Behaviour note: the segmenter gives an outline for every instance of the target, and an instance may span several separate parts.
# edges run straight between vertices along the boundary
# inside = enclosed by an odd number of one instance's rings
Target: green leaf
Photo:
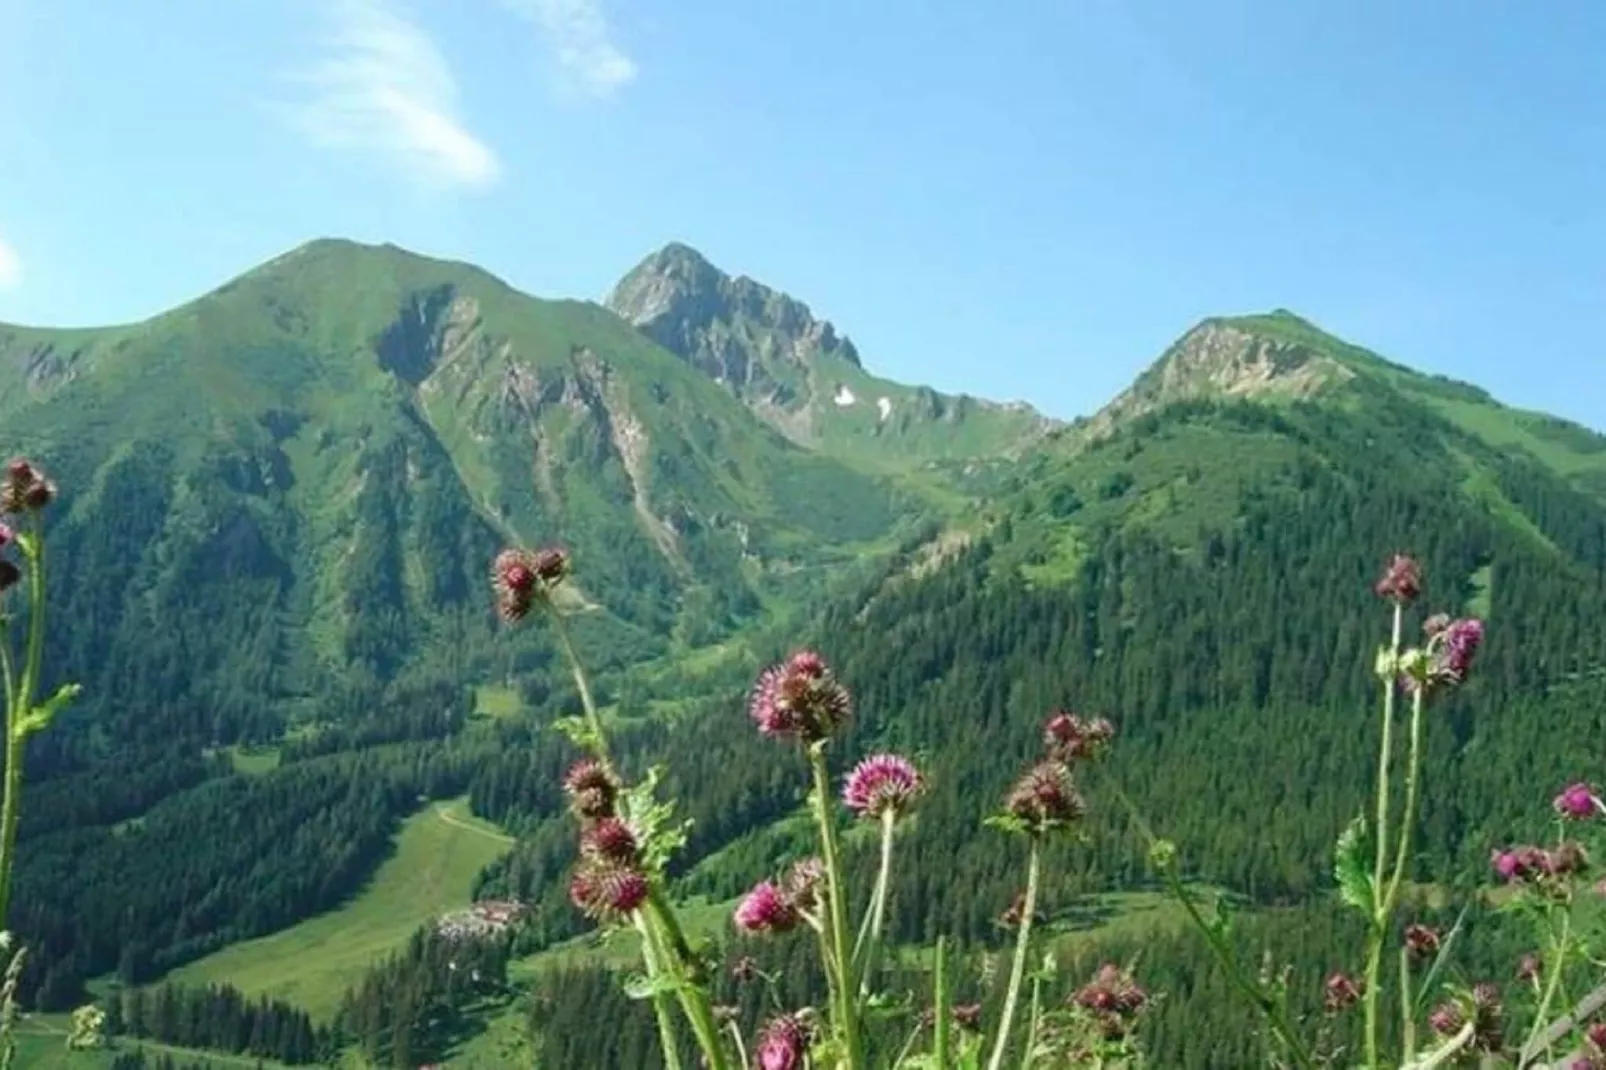
[[[677,987],[676,981],[667,974],[661,974],[655,977],[638,974],[632,974],[624,980],[623,989],[628,998],[635,1000],[649,1000],[657,995],[673,993]]]
[[[1368,917],[1376,909],[1374,885],[1362,859],[1362,843],[1366,829],[1365,815],[1358,815],[1342,832],[1336,843],[1334,874],[1342,901]]]
[[[1024,819],[1012,814],[1002,813],[987,817],[983,822],[984,826],[1012,833],[1025,834],[1031,832],[1031,827]]]
[[[54,694],[23,717],[18,726],[24,738],[48,727],[58,712],[81,693],[82,687],[75,683],[62,685]]]
[[[588,753],[595,753],[599,748],[600,741],[586,719],[580,716],[571,716],[554,720],[553,726],[578,748]]]

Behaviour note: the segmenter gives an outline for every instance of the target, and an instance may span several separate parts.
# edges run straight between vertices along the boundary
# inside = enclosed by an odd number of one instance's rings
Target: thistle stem
[[[844,1045],[846,1065],[851,1070],[864,1070],[863,1041],[858,1024],[853,969],[848,942],[845,904],[843,898],[840,852],[830,810],[829,777],[822,745],[816,744],[809,748],[809,759],[813,774],[817,818],[819,823],[826,871],[830,940],[836,962],[837,976],[836,1000],[838,1009],[836,1026]]]
[[[589,683],[588,678],[573,642],[565,617],[555,606],[549,606],[549,613],[563,653],[580,696],[585,716],[594,738],[594,744],[598,758],[612,775],[618,776],[609,751],[606,734]]]
[[[858,995],[860,1006],[869,993],[872,973],[877,960],[883,933],[885,909],[889,885],[896,814],[890,809],[882,813],[880,866],[871,901],[854,950],[853,969],[860,981]]]
[[[1546,985],[1534,1017],[1534,1022],[1521,1050],[1524,1059],[1531,1058],[1539,1053],[1539,1039],[1545,1031],[1547,1014],[1559,986],[1566,963],[1566,952],[1571,934],[1571,909],[1563,909],[1562,914],[1561,932],[1553,946]]]
[[[25,722],[32,711],[34,694],[39,682],[45,621],[44,554],[41,522],[36,512],[32,519],[31,536],[22,546],[27,562],[29,585],[29,614],[26,658],[21,678],[13,694],[8,687],[5,732],[5,761],[3,797],[0,801],[0,932],[9,928],[9,907],[21,802],[26,735]],[[9,681],[9,649],[6,657]]]
[[[707,992],[696,975],[698,967],[673,910],[655,887],[651,890],[644,910],[667,965],[677,978],[677,996],[705,1056],[707,1070],[725,1070],[727,1063]]]
[[[1400,1004],[1402,1039],[1402,1059],[1407,1062],[1415,1058],[1416,1048],[1414,1002],[1411,983],[1410,949],[1403,946],[1400,950],[1399,966],[1400,988]]]
[[[1012,964],[1010,979],[998,1032],[988,1064],[988,1070],[1000,1070],[1008,1046],[1024,973],[1040,880],[1040,844],[1038,836],[1032,835],[1029,855],[1027,886]]]
[[[1384,688],[1381,738],[1378,763],[1375,829],[1376,852],[1372,888],[1374,910],[1368,934],[1366,972],[1363,1001],[1366,1059],[1369,1070],[1379,1070],[1378,982],[1380,978],[1382,947],[1387,924],[1382,898],[1388,858],[1388,825],[1390,794],[1390,768],[1392,756],[1392,731],[1398,686],[1396,667],[1401,642],[1403,622],[1403,606],[1396,601],[1393,611],[1388,673],[1383,683]]]
[[[947,950],[945,937],[938,936],[935,956],[934,1027],[933,1053],[936,1070],[948,1070],[948,1054],[950,1029],[949,1014],[949,998],[946,955]]]
[[[678,1044],[675,1034],[668,995],[661,991],[654,991],[652,1000],[666,1070],[680,1070]],[[660,951],[656,937],[646,916],[638,910],[634,917],[635,926],[642,940],[642,953],[648,976],[655,981],[660,977],[664,968],[660,960]]]

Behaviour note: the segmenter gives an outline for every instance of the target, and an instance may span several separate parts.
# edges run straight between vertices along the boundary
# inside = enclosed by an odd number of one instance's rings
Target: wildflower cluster
[[[52,502],[56,495],[55,485],[28,460],[16,459],[7,464],[4,474],[0,478],[0,515],[37,514]],[[21,568],[9,558],[0,557],[0,595],[17,585],[24,578]],[[17,542],[17,531],[0,519],[0,552]]]
[[[679,1002],[709,1070],[750,1064],[763,1070],[799,1070],[808,1065],[867,1070],[865,1021],[873,1005],[886,1008],[878,967],[890,890],[896,833],[930,787],[924,773],[907,756],[883,751],[857,761],[833,790],[827,751],[843,734],[853,715],[853,697],[821,654],[808,649],[796,652],[760,672],[748,697],[748,715],[761,736],[797,745],[813,788],[810,797],[820,849],[752,886],[731,915],[736,934],[749,940],[810,928],[818,941],[828,989],[823,1008],[805,1007],[775,1014],[748,1040],[739,1026],[737,1009],[710,1000],[702,958],[687,945],[673,907],[660,892],[666,855],[683,842],[662,829],[668,807],[652,802],[653,776],[634,788],[625,784],[609,756],[606,735],[553,593],[570,575],[569,557],[561,550],[509,550],[497,555],[490,574],[496,607],[502,620],[516,624],[538,608],[548,611],[577,685],[585,717],[558,722],[589,752],[569,768],[562,782],[570,810],[579,823],[578,860],[570,882],[571,900],[589,917],[606,925],[629,920],[641,934],[647,979],[638,990],[653,1001],[666,1056],[676,1048],[671,996]],[[1043,752],[1005,793],[1003,811],[993,823],[1029,835],[1027,887],[1016,903],[1017,945],[1003,1012],[995,1028],[989,1070],[999,1070],[1011,1046],[1040,881],[1042,836],[1080,821],[1087,807],[1073,776],[1075,765],[1101,757],[1116,733],[1110,721],[1059,711],[1042,726]],[[979,1065],[984,1032],[980,1003],[951,1004],[939,940],[935,1008],[918,1018],[898,1067]],[[1101,1044],[1128,1043],[1135,1019],[1151,1000],[1128,973],[1111,967],[1066,999],[1063,1009],[1091,1023]],[[839,804],[853,817],[879,826],[880,866],[863,916],[850,929],[848,893],[834,807]],[[1028,1051],[1052,1035],[1052,1013],[1040,1013],[1034,996]],[[733,980],[774,982],[749,955],[731,967]],[[913,1055],[913,1045],[929,1031],[931,1052]]]

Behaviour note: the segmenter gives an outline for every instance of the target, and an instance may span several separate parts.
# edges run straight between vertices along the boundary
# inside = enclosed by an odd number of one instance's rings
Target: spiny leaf
[[[1375,888],[1362,860],[1362,843],[1366,829],[1365,815],[1357,815],[1342,832],[1336,843],[1334,874],[1342,901],[1368,917],[1375,909]]]

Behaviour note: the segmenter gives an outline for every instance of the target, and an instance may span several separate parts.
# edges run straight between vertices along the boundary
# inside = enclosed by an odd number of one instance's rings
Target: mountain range
[[[917,865],[899,879],[898,901],[921,904],[897,935],[918,944],[942,921],[980,942],[1012,891],[997,845],[973,844],[975,811],[1046,707],[1076,700],[1120,714],[1129,775],[1161,762],[1171,775],[1146,779],[1155,806],[1203,845],[1200,875],[1268,901],[1303,901],[1320,890],[1370,744],[1337,714],[1370,687],[1369,573],[1395,549],[1422,555],[1441,607],[1491,617],[1487,697],[1503,710],[1542,710],[1557,739],[1479,707],[1457,708],[1441,752],[1450,801],[1429,803],[1424,869],[1448,881],[1464,848],[1519,812],[1511,783],[1569,769],[1567,739],[1588,748],[1602,733],[1593,703],[1606,653],[1606,435],[1502,404],[1475,386],[1421,373],[1345,342],[1290,312],[1213,318],[1193,326],[1099,411],[1066,424],[1030,409],[885,380],[843,332],[788,294],[720,270],[688,245],[670,243],[627,272],[602,303],[533,298],[475,267],[347,241],[318,240],[269,261],[188,304],[133,325],[66,330],[0,325],[0,450],[34,456],[63,488],[50,519],[53,672],[86,684],[85,696],[29,755],[39,799],[25,824],[25,885],[55,888],[64,872],[123,874],[140,842],[206,819],[220,831],[292,796],[353,842],[380,843],[416,799],[471,789],[477,812],[520,832],[520,845],[485,887],[541,902],[540,941],[570,934],[559,878],[568,834],[546,784],[561,756],[542,727],[573,700],[546,631],[497,626],[484,572],[500,545],[562,543],[574,553],[576,628],[607,705],[645,756],[666,748],[703,772],[677,781],[696,820],[684,887],[722,898],[753,877],[735,864],[785,854],[796,793],[761,760],[730,705],[759,661],[806,639],[824,648],[866,698],[855,742],[919,750],[938,784],[911,838],[910,853],[967,875],[951,888]],[[241,894],[239,877],[197,845],[182,902],[162,871],[101,879],[30,916],[64,992],[115,967],[135,980],[334,905],[378,863],[367,848],[258,864],[263,874],[304,867],[270,909]],[[1109,847],[1066,887],[1126,886],[1142,878],[1130,850]],[[238,744],[274,745],[283,765],[248,777],[217,756]],[[388,786],[346,797],[358,767]],[[522,715],[485,724],[494,697]],[[136,914],[163,931],[128,935]]]

